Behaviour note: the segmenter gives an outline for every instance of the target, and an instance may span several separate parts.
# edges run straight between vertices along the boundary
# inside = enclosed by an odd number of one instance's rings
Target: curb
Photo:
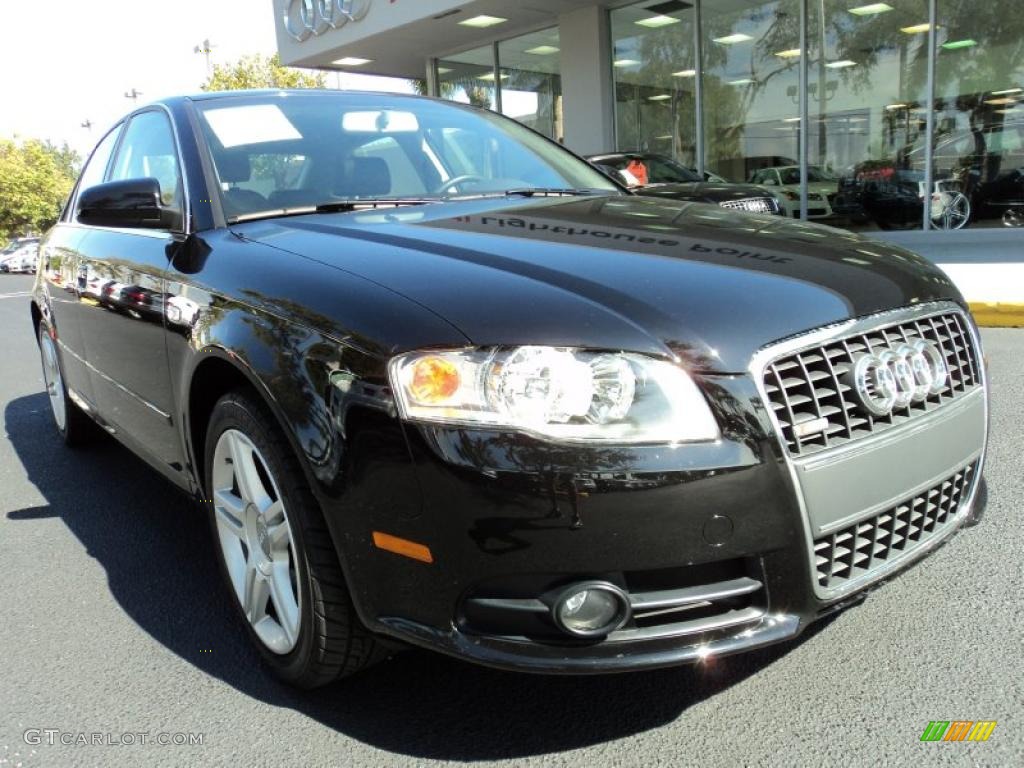
[[[969,308],[978,325],[984,327],[1024,327],[1024,303],[1005,303],[969,302]]]

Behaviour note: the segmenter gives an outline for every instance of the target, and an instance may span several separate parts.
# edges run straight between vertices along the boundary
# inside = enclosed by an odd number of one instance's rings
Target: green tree
[[[265,88],[288,88],[293,89],[326,87],[326,78],[323,72],[307,72],[282,65],[278,53],[269,58],[261,55],[245,56],[233,64],[215,65],[212,73],[206,82],[201,86],[203,91],[218,91]]]
[[[4,240],[13,236],[44,231],[55,223],[77,177],[82,160],[66,143],[60,147],[44,141],[30,140],[0,140],[0,235]]]

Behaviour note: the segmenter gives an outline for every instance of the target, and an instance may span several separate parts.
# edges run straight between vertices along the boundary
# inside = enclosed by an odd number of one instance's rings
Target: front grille
[[[957,398],[981,384],[977,356],[963,316],[957,312],[947,312],[919,319],[887,325],[871,331],[829,341],[823,345],[787,355],[769,364],[764,371],[764,388],[777,419],[783,441],[792,455],[804,456],[894,427]],[[857,355],[863,352],[873,353],[903,343],[911,343],[921,339],[932,342],[940,349],[946,360],[949,378],[943,391],[885,416],[875,416],[862,407],[844,379]],[[795,428],[815,422],[813,431]]]
[[[917,494],[875,516],[815,540],[814,547],[816,574],[819,585],[824,588],[836,588],[852,580],[879,569],[902,554],[911,552],[942,533],[952,525],[963,501],[967,497],[977,465],[975,461],[940,483]]]
[[[753,213],[772,214],[776,213],[777,209],[775,201],[769,198],[748,198],[744,199],[724,201],[719,203],[720,207],[735,210],[740,210]]]

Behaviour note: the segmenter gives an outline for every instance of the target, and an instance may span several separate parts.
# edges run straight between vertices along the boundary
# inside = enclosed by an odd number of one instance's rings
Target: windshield
[[[9,242],[0,253],[0,255],[5,255],[13,253],[23,247],[32,246],[37,244],[38,240],[20,239],[16,239]]]
[[[592,192],[617,193],[620,189],[590,165],[516,122],[488,112],[437,101],[396,95],[318,92],[237,96],[196,102],[218,177],[222,202],[228,219],[262,213],[370,200],[381,201],[429,201],[550,189],[564,194]]]
[[[647,165],[649,183],[689,183],[702,181],[701,177],[695,172],[688,169],[671,159],[657,155],[643,156],[642,161]]]
[[[603,157],[594,161],[603,166],[620,172],[625,171],[629,173],[631,167],[638,163],[643,167],[642,173],[646,173],[646,184],[673,183],[689,183],[701,181],[701,177],[695,172],[690,170],[670,159],[661,155],[641,154]]]
[[[816,166],[808,166],[808,183],[821,182],[832,182],[838,180],[833,175]],[[780,174],[783,185],[800,185],[800,171],[798,167],[789,167],[780,169]]]

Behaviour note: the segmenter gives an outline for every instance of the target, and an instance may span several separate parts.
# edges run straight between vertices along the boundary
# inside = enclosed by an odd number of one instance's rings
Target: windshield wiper
[[[272,209],[236,215],[227,219],[227,224],[234,224],[273,218],[306,215],[321,213],[346,212],[365,209],[374,209],[382,207],[399,207],[429,204],[439,202],[439,198],[383,198],[379,199],[356,199],[332,201],[314,205]]]
[[[505,190],[503,195],[507,197],[516,196],[526,197],[543,196],[583,196],[603,194],[614,191],[588,188],[554,188],[532,187],[524,187]]]
[[[314,212],[320,213],[353,211],[365,208],[374,209],[381,207],[396,207],[422,205],[439,202],[440,198],[403,198],[399,199],[387,198],[379,199],[356,199],[323,203],[315,206]]]
[[[487,191],[450,196],[443,199],[447,201],[457,201],[462,202],[467,201],[514,197],[528,197],[593,196],[607,194],[614,194],[616,190],[609,190],[593,188],[555,188],[533,187],[524,187],[498,191]]]

